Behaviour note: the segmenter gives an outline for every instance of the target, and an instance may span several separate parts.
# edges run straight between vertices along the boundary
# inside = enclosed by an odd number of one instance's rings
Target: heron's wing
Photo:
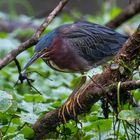
[[[63,33],[63,39],[70,45],[75,48],[75,51],[79,52],[80,55],[90,61],[99,60],[101,60],[104,56],[104,58],[116,54],[120,48],[121,48],[123,43],[126,41],[127,37],[116,32],[109,28],[99,25],[86,22],[79,22],[72,25]],[[67,28],[66,26],[63,30],[66,28]]]

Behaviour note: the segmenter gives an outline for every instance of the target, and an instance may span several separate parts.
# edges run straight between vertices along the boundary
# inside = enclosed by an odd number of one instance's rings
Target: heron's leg
[[[76,115],[75,111],[76,113],[75,109],[75,104],[76,102],[81,109],[83,108],[83,106],[80,102],[80,98],[79,100],[80,97],[91,84],[93,83],[97,86],[103,90],[103,87],[96,82],[96,77],[93,79],[92,77],[88,77],[91,79],[87,81],[86,80],[85,78],[84,82],[80,85],[79,83],[79,87],[77,91],[76,89],[75,95],[74,93],[71,99],[73,99],[70,105],[71,106],[72,104],[72,107],[69,108],[72,108],[73,114],[75,117]]]
[[[78,97],[73,98],[76,99],[76,102],[81,109],[82,109],[82,106],[79,99],[81,95],[87,88],[88,86],[89,88],[89,86],[92,82],[97,86],[103,90],[103,87],[96,82],[96,75],[94,79],[93,78],[89,76],[87,76],[91,79],[86,82],[85,83],[83,86],[84,87],[81,87],[80,91],[77,92],[79,93],[74,95]]]
[[[76,93],[79,93],[79,90],[82,85],[86,82],[86,76],[83,76],[80,82],[76,88],[75,88],[73,92],[69,97],[68,99],[60,109],[59,108],[58,114],[60,118],[62,117],[64,123],[66,123],[65,111],[69,114],[67,115],[71,115],[70,112],[72,111],[73,112],[73,116],[76,117],[76,113],[74,108],[74,104],[76,99],[75,98],[77,97],[74,97],[78,94]],[[77,105],[82,106],[80,104]]]
[[[102,86],[97,83],[92,77],[88,76],[95,85],[103,90],[104,90]],[[96,78],[96,77],[95,76],[95,78]]]
[[[74,100],[75,98],[76,102],[81,109],[82,109],[82,106],[80,102],[80,99],[79,99],[82,94],[83,92],[84,94],[84,92],[91,83],[91,81],[88,81],[80,90],[78,93],[77,95],[76,93]]]

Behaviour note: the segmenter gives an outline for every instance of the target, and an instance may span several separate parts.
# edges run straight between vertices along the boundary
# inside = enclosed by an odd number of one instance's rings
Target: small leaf
[[[48,111],[48,108],[51,107],[47,104],[40,103],[36,103],[33,108],[34,108],[34,112],[37,114],[39,114],[39,113]]]
[[[28,94],[24,94],[24,100],[28,102],[34,102],[32,101],[37,102],[44,102],[45,100],[41,95],[35,94],[36,95]]]
[[[12,102],[12,104],[8,110],[7,109],[8,113],[13,114],[17,111],[17,103],[14,99]]]
[[[123,110],[119,113],[118,117],[119,119],[129,121],[127,122],[132,122],[139,117],[138,116],[133,110]]]
[[[34,114],[30,113],[20,113],[22,114],[17,114],[17,116],[19,116],[23,122],[28,122],[26,123],[34,124],[36,121],[38,117]]]
[[[6,112],[12,105],[12,101],[13,97],[11,95],[4,91],[0,91],[0,112]]]
[[[90,140],[94,137],[93,134],[89,134],[85,136],[80,140]]]
[[[0,32],[0,38],[5,38],[9,35],[8,34],[4,32]]]
[[[33,103],[31,102],[25,102],[24,100],[18,104],[18,107],[22,110],[29,112],[31,112],[32,114],[33,110]]]
[[[13,99],[12,95],[11,95],[4,91],[0,90],[0,99],[6,98],[11,99]]]
[[[92,124],[87,126],[83,128],[86,132],[90,131],[91,129],[95,131],[106,131],[111,129],[112,121],[111,119],[101,119],[103,120],[99,120],[92,122]]]
[[[17,137],[17,132],[12,132],[14,133],[9,133],[2,137],[4,138],[1,140],[12,140],[12,137],[13,139],[16,135]]]
[[[114,7],[111,12],[111,16],[112,18],[118,15],[121,11],[121,9],[116,7]]]
[[[12,140],[25,140],[24,137],[24,135],[22,134],[18,134],[17,136],[11,139]]]
[[[80,81],[82,77],[77,77],[73,79],[70,84],[71,88],[75,88],[76,86]]]
[[[33,129],[29,128],[31,127],[25,126],[20,132],[20,134],[24,134],[24,137],[27,138],[32,138],[34,136],[34,132]]]
[[[8,134],[16,132],[16,126],[9,126],[9,127],[5,125],[5,127],[4,125],[1,129],[2,132],[5,132],[5,130],[7,134],[10,133]]]
[[[140,107],[133,107],[133,109],[134,113],[136,113],[139,117],[140,115]]]

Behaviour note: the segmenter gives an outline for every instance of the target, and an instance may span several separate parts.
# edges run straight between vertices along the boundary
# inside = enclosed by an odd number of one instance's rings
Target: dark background
[[[12,6],[10,4],[9,6],[9,1],[14,5],[13,7],[15,7],[12,9],[16,10],[19,15],[21,14],[25,14],[30,16],[34,16],[38,18],[43,17],[47,14],[58,4],[59,0],[20,0],[0,0],[0,11],[7,12],[11,12],[12,8],[11,8]],[[102,2],[106,2],[109,6],[113,6],[115,4],[121,8],[123,8],[127,6],[130,3],[134,2],[136,0],[70,0],[66,7],[63,9],[67,12],[71,11],[72,10],[76,10],[84,14],[88,14],[93,15],[97,13],[101,10],[101,8]],[[30,8],[32,12],[29,12],[28,8],[29,8],[30,7]],[[30,3],[30,6],[26,6]]]

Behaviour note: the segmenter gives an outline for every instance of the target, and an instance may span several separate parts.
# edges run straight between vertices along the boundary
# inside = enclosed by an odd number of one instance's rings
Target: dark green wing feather
[[[105,57],[111,56],[117,53],[120,48],[121,48],[123,43],[127,40],[128,37],[119,33],[116,32],[111,29],[97,24],[86,22],[77,22],[77,23],[63,27],[61,27],[62,33],[63,33],[62,36],[66,43],[71,47],[76,48],[75,50],[83,57],[90,61],[99,60]]]

